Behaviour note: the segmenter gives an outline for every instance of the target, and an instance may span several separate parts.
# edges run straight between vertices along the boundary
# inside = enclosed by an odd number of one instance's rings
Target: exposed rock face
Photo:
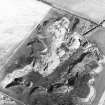
[[[15,93],[15,97],[16,97],[21,100],[28,104],[33,105],[64,105],[75,105],[76,102],[89,102],[91,98],[95,96],[95,88],[92,86],[95,79],[95,75],[100,68],[102,70],[101,66],[104,61],[104,57],[100,51],[99,50],[96,44],[91,42],[87,40],[85,36],[82,36],[79,32],[73,31],[71,30],[75,27],[74,26],[70,19],[67,16],[63,16],[59,18],[51,18],[48,20],[43,22],[43,24],[37,27],[37,31],[38,35],[36,36],[26,44],[27,48],[29,48],[29,58],[26,59],[30,58],[29,62],[25,63],[21,66],[18,65],[18,68],[13,71],[8,73],[0,83],[2,88],[9,90]],[[18,64],[19,60],[15,60],[15,64]],[[45,38],[41,35],[41,34],[45,34]],[[73,19],[73,22],[78,21],[75,19]],[[24,99],[23,100],[20,98],[24,97]],[[93,91],[94,89],[94,93],[92,93]],[[22,60],[25,62],[27,61]]]

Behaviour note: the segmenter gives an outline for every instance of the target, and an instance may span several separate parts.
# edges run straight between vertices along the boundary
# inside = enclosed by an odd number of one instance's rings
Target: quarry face
[[[37,26],[31,34],[17,50],[11,57],[7,63],[2,69],[3,69],[3,71],[0,83],[1,90],[12,97],[18,100],[27,105],[65,105],[88,104],[92,104],[96,96],[97,92],[94,83],[97,77],[103,69],[103,65],[105,61],[105,58],[103,53],[98,46],[96,42],[92,41],[89,39],[88,34],[84,34],[96,26],[97,24],[81,18],[72,14],[67,13],[67,12],[55,9],[51,9],[47,15],[40,24],[37,25]]]

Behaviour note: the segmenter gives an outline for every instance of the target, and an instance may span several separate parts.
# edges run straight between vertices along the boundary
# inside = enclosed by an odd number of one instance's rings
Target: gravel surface
[[[12,99],[1,92],[0,93],[0,105],[17,105],[15,101],[12,100]]]

